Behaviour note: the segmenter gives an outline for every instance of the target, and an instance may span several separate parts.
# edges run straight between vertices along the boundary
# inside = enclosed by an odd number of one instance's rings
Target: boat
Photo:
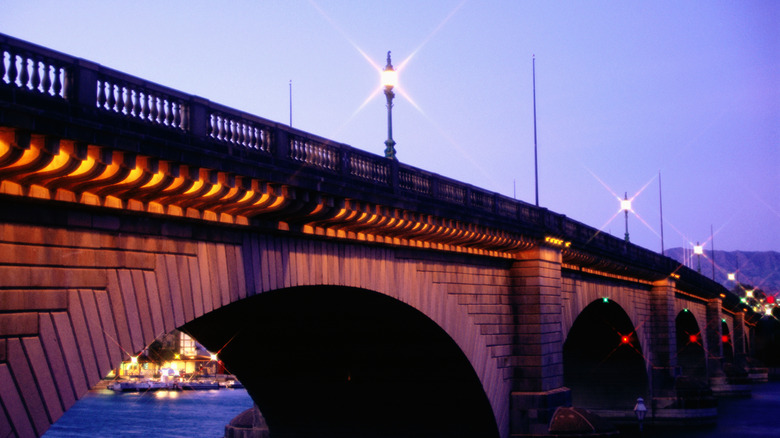
[[[110,389],[116,392],[138,392],[145,391],[149,390],[150,386],[149,382],[143,381],[117,381],[108,385],[108,389]]]
[[[205,390],[220,389],[220,385],[217,381],[209,380],[193,380],[189,381],[184,381],[178,382],[179,389],[184,390]]]

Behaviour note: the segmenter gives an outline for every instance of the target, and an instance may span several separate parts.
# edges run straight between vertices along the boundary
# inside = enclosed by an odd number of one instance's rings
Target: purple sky
[[[716,250],[780,250],[780,1],[762,1],[544,2],[508,1],[231,1],[52,1],[2,0],[1,32],[273,120],[290,122],[290,80],[292,84],[292,126],[382,155],[387,131],[384,96],[379,93],[379,72],[390,49],[400,77],[394,109],[394,134],[400,161],[534,204],[532,56],[536,56],[536,80],[540,205],[622,238],[625,225],[616,196],[635,196],[628,226],[632,242],[660,252],[659,171],[663,186],[665,248],[709,241],[712,226]]]

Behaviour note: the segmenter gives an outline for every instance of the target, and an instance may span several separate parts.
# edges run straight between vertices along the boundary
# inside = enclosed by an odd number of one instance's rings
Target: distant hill
[[[715,281],[730,289],[734,287],[734,282],[728,281],[727,273],[736,273],[736,280],[743,284],[751,285],[762,290],[766,293],[775,295],[780,293],[780,252],[769,251],[763,252],[733,251],[720,251],[716,250],[714,255],[715,269]],[[665,255],[682,263],[694,270],[698,269],[698,256],[690,254],[693,251],[680,248],[672,248],[665,251]],[[713,252],[705,250],[705,254],[701,256],[701,273],[712,279],[713,266],[711,260]]]

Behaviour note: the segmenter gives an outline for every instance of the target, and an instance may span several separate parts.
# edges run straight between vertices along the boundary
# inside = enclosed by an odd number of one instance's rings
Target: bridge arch
[[[753,347],[755,350],[755,355],[765,366],[774,367],[780,366],[780,334],[780,321],[773,315],[765,315],[756,323],[753,342]]]
[[[721,323],[722,337],[723,356],[725,362],[733,364],[735,362],[734,345],[733,338],[728,324],[724,318]]]
[[[481,306],[480,295],[488,290],[495,297],[509,293],[508,262],[465,254],[440,255],[432,251],[365,245],[263,230],[242,230],[194,222],[162,220],[137,216],[118,217],[82,209],[65,211],[42,226],[33,222],[45,217],[22,205],[15,211],[25,223],[6,222],[1,229],[6,260],[13,260],[13,275],[4,276],[4,293],[10,297],[7,308],[19,322],[13,336],[1,342],[0,375],[5,387],[17,390],[1,392],[7,423],[20,435],[40,435],[120,361],[141,351],[159,336],[222,307],[273,291],[316,286],[350,288],[376,294],[413,308],[442,330],[460,350],[480,382],[501,436],[506,436],[509,424],[510,387],[503,370],[508,366],[495,350],[512,341],[483,333],[481,323],[494,323],[497,306]],[[24,382],[14,382],[14,376],[28,376]]]
[[[298,286],[263,293],[220,308],[186,324],[183,329],[219,355],[226,367],[246,385],[274,434],[297,436],[497,436],[498,432],[491,406],[478,377],[464,353],[443,329],[417,309],[386,295],[363,289],[334,286]]]
[[[704,337],[696,318],[691,311],[687,309],[680,311],[675,319],[675,324],[677,344],[677,362],[684,376],[706,378],[707,374],[706,358],[706,354],[704,346]]]
[[[610,298],[602,298],[592,302],[581,312],[572,325],[563,346],[564,374],[564,385],[572,390],[573,405],[593,409],[631,409],[637,397],[646,397],[648,389],[648,378],[645,359],[639,337],[635,326],[623,308]]]

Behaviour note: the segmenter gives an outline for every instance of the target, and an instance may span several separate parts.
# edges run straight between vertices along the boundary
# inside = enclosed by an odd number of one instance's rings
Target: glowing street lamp
[[[736,281],[736,274],[734,273],[728,273],[727,276],[729,281]]]
[[[703,253],[703,245],[700,245],[698,241],[697,243],[694,247],[694,252],[697,256],[698,270],[699,273],[701,273],[701,256]]]
[[[392,137],[392,101],[395,95],[393,89],[397,84],[398,77],[397,72],[393,67],[391,63],[391,58],[390,51],[388,51],[387,58],[387,64],[382,73],[382,83],[387,101],[388,119],[388,137],[385,143],[385,157],[394,160],[396,160],[395,142]]]
[[[624,199],[620,201],[621,205],[621,209],[625,214],[625,242],[629,242],[628,221],[628,212],[632,210],[631,201],[627,197],[627,192],[624,192]]]

